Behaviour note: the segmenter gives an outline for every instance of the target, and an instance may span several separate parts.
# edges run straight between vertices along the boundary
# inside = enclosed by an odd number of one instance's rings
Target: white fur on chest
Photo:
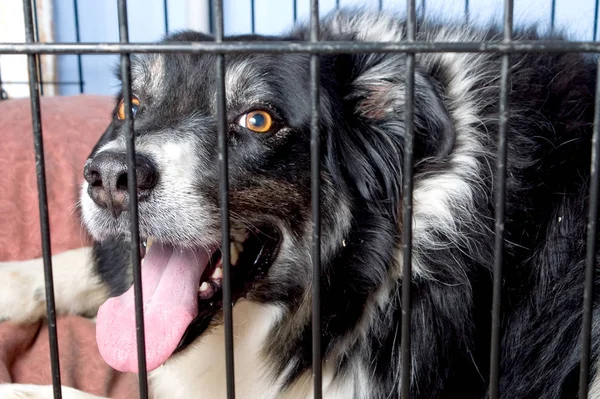
[[[173,356],[162,366],[150,374],[149,381],[153,398],[226,398],[226,387],[224,326],[220,325],[206,332],[185,350]],[[279,310],[275,307],[242,300],[233,307],[235,376],[236,398],[275,398],[278,387],[272,383],[270,371],[261,355],[261,350],[272,327],[278,318]]]
[[[312,398],[312,390],[313,384],[310,372],[305,373],[284,393],[280,393],[280,385],[271,367],[261,354],[267,339],[281,312],[279,307],[241,300],[233,307],[235,382],[236,397],[242,399],[273,399],[277,398],[304,399]],[[149,378],[150,390],[152,398],[226,398],[226,387],[224,326],[220,325],[205,333],[185,350],[171,357],[164,365],[150,373]],[[353,384],[344,384],[339,381],[335,384],[331,384],[332,374],[325,363],[324,371],[323,392],[325,397],[335,399],[348,399],[353,397]]]

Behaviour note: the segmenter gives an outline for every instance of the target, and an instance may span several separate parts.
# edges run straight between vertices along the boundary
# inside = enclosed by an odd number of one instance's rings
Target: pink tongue
[[[147,367],[149,372],[164,363],[176,348],[188,326],[198,313],[198,289],[201,276],[208,262],[209,254],[204,251],[199,251],[176,249],[169,245],[155,243],[148,249],[142,268],[142,287],[144,307],[144,317]],[[96,336],[100,354],[111,367],[123,372],[137,372],[137,352],[133,286],[119,297],[110,298],[98,310]]]

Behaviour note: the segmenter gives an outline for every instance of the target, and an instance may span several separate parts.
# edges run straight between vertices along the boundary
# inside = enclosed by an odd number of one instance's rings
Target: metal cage
[[[77,43],[38,43],[34,12],[35,0],[23,0],[26,35],[26,44],[0,44],[0,54],[26,54],[28,58],[29,84],[32,115],[47,306],[54,398],[61,398],[61,380],[59,365],[46,184],[40,104],[43,83],[39,71],[38,54],[78,54],[79,79],[76,83],[82,93],[84,84],[81,71],[81,54],[120,54],[126,116],[128,180],[130,207],[138,354],[139,388],[141,398],[148,398],[143,319],[139,242],[138,209],[136,190],[135,153],[131,97],[130,53],[216,53],[218,128],[222,248],[229,249],[228,168],[225,110],[225,53],[310,53],[311,133],[312,222],[313,300],[313,352],[314,398],[321,399],[322,393],[320,292],[320,173],[319,96],[320,54],[345,53],[378,53],[403,52],[407,55],[406,86],[406,143],[403,190],[403,281],[410,281],[411,276],[414,100],[414,56],[420,52],[497,52],[502,54],[498,146],[495,182],[495,237],[490,376],[489,396],[493,399],[498,398],[502,265],[503,257],[507,143],[509,116],[510,54],[520,52],[573,52],[600,53],[600,42],[512,41],[514,0],[504,0],[504,34],[502,42],[415,42],[416,10],[415,0],[407,0],[406,40],[402,42],[324,42],[319,40],[319,0],[310,0],[310,40],[292,45],[284,42],[224,42],[223,0],[211,0],[211,15],[215,38],[214,42],[156,44],[142,44],[128,43],[127,0],[118,0],[120,43],[79,44],[79,31],[77,27]],[[600,178],[600,66],[599,62],[592,144],[590,195],[587,228],[587,248],[579,384],[579,399],[587,399],[592,316],[592,302]],[[227,397],[235,398],[232,312],[230,274],[230,252],[223,249],[223,305],[225,333]],[[410,322],[411,316],[411,293],[410,284],[403,286],[402,303],[402,381],[409,381],[411,368]],[[406,399],[410,397],[410,383],[402,385],[401,395]],[[595,0],[594,38],[596,37],[599,0]],[[551,1],[551,27],[554,27],[556,0]],[[168,31],[167,8],[164,0],[165,30]],[[465,0],[465,17],[468,21],[469,0]],[[251,5],[253,22],[255,6],[252,0]],[[294,20],[296,16],[296,0],[294,0]],[[425,1],[421,0],[421,9],[425,9]],[[77,11],[77,0],[73,2]]]

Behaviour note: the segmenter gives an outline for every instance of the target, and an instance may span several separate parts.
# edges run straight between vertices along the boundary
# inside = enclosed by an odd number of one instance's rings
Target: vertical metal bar
[[[214,34],[215,30],[214,25],[214,4],[213,0],[206,0],[208,1],[209,9],[209,30],[211,34]]]
[[[336,9],[337,11],[340,7],[340,0],[336,0]]]
[[[56,320],[55,301],[51,252],[51,245],[45,169],[45,164],[41,118],[41,113],[37,63],[38,59],[34,53],[28,56],[29,90],[32,116],[33,136],[36,164],[36,169],[42,251],[44,269],[46,300],[46,308],[48,320],[49,344],[52,375],[53,394],[55,399],[60,399],[62,395]],[[26,36],[26,42],[31,44],[35,41],[32,5],[31,0],[24,0],[23,4]]]
[[[78,0],[73,0],[74,17],[75,27],[76,42],[79,43],[81,42],[80,34],[80,30],[78,10]],[[80,93],[84,93],[84,83],[83,79],[82,60],[82,54],[77,54],[78,78],[79,87]]]
[[[319,129],[320,111],[320,59],[318,54],[312,54],[310,58],[310,85],[311,107],[311,137],[310,141],[311,159],[311,200],[313,229],[312,234],[312,259],[313,267],[312,290],[312,353],[313,385],[314,399],[322,399],[322,369],[321,346],[321,253],[320,237],[321,233],[320,208],[320,133]],[[319,0],[311,0],[310,21],[310,42],[319,42],[320,33],[319,18]]]
[[[297,21],[297,0],[293,0],[293,20],[295,24]]]
[[[496,178],[497,185],[495,189],[495,231],[494,264],[492,311],[490,363],[490,399],[497,399],[499,395],[500,351],[500,328],[502,275],[504,240],[506,179],[507,139],[509,120],[510,59],[511,54],[502,54],[501,79],[499,102],[499,121]],[[513,12],[513,0],[505,0],[504,19],[504,43],[512,42]]]
[[[423,19],[425,19],[426,9],[426,0],[421,0],[421,15]]]
[[[598,17],[600,4],[600,0],[596,0],[595,3],[594,19],[593,36],[592,40],[594,41],[597,40],[598,22]]]
[[[232,296],[230,262],[230,231],[229,208],[228,144],[227,140],[228,136],[227,126],[225,80],[225,57],[223,53],[217,55],[216,61],[217,93],[217,104],[218,150],[219,155],[220,181],[221,228],[222,240],[223,286],[223,311],[225,334],[226,379],[227,399],[235,399],[234,351],[232,309]],[[224,41],[223,0],[214,0],[215,32],[215,42],[220,43]],[[252,9],[254,9],[254,1],[252,1]]]
[[[32,12],[34,23],[34,38],[35,42],[39,42],[38,18],[37,11],[37,0],[32,0]],[[37,59],[36,65],[38,77],[39,90],[42,97],[44,94],[44,84],[42,72],[41,55],[36,55]]]
[[[3,89],[1,71],[1,61],[0,64],[0,100],[3,100],[8,99],[8,95],[4,89]]]
[[[412,218],[413,162],[414,122],[414,86],[415,54],[411,52],[406,54],[406,75],[405,138],[403,190],[403,233],[402,237],[403,257],[402,294],[401,348],[402,354],[401,395],[403,399],[410,399],[411,389],[411,297],[412,247]],[[406,41],[410,43],[415,41],[416,29],[416,13],[415,0],[407,0]]]
[[[555,28],[556,10],[556,0],[552,0],[551,3],[551,14],[550,18],[551,24],[551,32],[553,33]]]
[[[383,7],[383,0],[379,0],[378,5],[379,12],[380,11],[382,11]]]
[[[253,34],[256,32],[255,21],[255,0],[251,0],[251,30]]]
[[[591,342],[592,312],[593,296],[596,260],[596,246],[598,211],[598,206],[600,187],[600,72],[600,64],[598,64],[597,74],[594,123],[593,128],[591,161],[590,180],[590,191],[588,215],[587,228],[587,238],[586,267],[583,300],[583,315],[581,336],[582,340],[580,364],[579,389],[579,399],[584,399],[588,397],[588,389],[589,369]]]
[[[470,9],[469,0],[465,0],[464,10],[465,18],[465,23],[468,24],[469,22],[470,13]]]
[[[168,0],[163,0],[163,9],[164,23],[164,27],[165,35],[169,33],[169,29],[168,12]]]
[[[147,370],[146,359],[144,318],[143,311],[143,297],[141,280],[140,245],[138,211],[137,188],[135,153],[135,144],[134,121],[132,111],[132,100],[130,56],[127,52],[121,55],[121,69],[123,96],[125,108],[125,115],[127,158],[127,180],[130,214],[131,248],[133,268],[135,314],[136,322],[136,333],[138,364],[138,373],[140,397],[144,399],[148,397]],[[128,43],[128,21],[126,0],[118,0],[119,39],[121,43]]]

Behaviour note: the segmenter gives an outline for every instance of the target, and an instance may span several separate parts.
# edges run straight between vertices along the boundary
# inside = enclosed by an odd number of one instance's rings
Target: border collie
[[[323,55],[321,59],[322,209],[322,298],[324,394],[326,398],[398,398],[400,394],[402,287],[412,284],[412,362],[410,388],[414,398],[485,398],[488,391],[494,235],[494,183],[499,112],[501,54],[429,53],[416,55],[415,90],[415,148],[412,282],[402,281],[402,169],[404,152],[406,55],[398,54]],[[506,398],[567,398],[577,394],[582,314],[586,227],[596,65],[595,58],[577,54],[512,54],[501,335],[501,397]],[[245,54],[225,56],[230,179],[231,244],[236,392],[242,398],[312,398],[311,353],[311,223],[309,54]],[[221,294],[219,179],[217,144],[215,56],[203,54],[150,54],[131,57],[140,222],[147,357],[152,398],[225,398],[225,373]],[[124,108],[121,94],[116,100],[114,118],[86,161],[80,203],[83,221],[94,240],[94,246],[55,256],[58,313],[97,313],[97,342],[106,363],[121,371],[137,372],[129,234]],[[0,268],[0,315],[19,322],[44,317],[42,269],[9,264]],[[343,11],[332,13],[321,21],[322,41],[403,41],[405,22],[385,14]],[[449,42],[501,40],[501,30],[419,22],[417,40]],[[600,398],[600,379],[596,379],[600,323],[594,323],[589,395]],[[3,399],[20,392],[48,399],[50,387],[6,385]],[[238,36],[228,40],[308,40],[306,25],[282,37]],[[204,34],[186,31],[170,35],[165,42],[213,40]],[[531,29],[515,29],[516,40],[545,38]],[[65,388],[71,398],[84,398],[86,394]]]

